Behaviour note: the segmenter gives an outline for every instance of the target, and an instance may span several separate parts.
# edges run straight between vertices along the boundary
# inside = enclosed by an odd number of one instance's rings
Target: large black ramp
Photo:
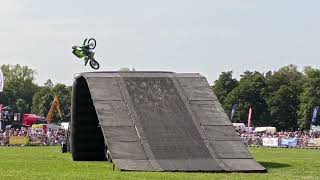
[[[120,170],[154,171],[216,171],[220,172],[227,171],[238,172],[266,172],[265,168],[255,161],[237,134],[205,78],[198,74],[187,74],[167,72],[95,72],[93,73],[83,73],[77,76],[74,81],[73,92],[71,134],[71,151],[74,160],[105,160],[104,149],[108,148],[113,162]]]

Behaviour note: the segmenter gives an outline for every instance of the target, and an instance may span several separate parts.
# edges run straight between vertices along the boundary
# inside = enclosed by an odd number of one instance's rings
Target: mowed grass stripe
[[[320,179],[320,150],[291,149],[269,148],[250,148],[250,151],[257,161],[263,165],[268,169],[268,173],[261,174],[255,173],[199,173],[143,172],[122,172],[117,170],[113,171],[111,163],[103,162],[73,162],[70,154],[64,154],[60,153],[60,147],[0,147],[0,179],[78,179],[138,179],[144,180],[157,179],[161,180],[166,179],[170,180],[201,179]]]

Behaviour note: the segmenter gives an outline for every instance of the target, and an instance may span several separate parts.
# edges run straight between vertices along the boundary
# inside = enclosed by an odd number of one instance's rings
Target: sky
[[[16,64],[27,65],[37,71],[36,81],[40,86],[49,78],[55,83],[63,83],[71,85],[75,74],[86,71],[93,71],[89,66],[84,67],[84,62],[76,57],[71,53],[73,45],[80,45],[85,38],[95,38],[97,42],[95,57],[100,64],[100,71],[113,71],[125,67],[133,68],[144,71],[166,71],[200,73],[207,78],[210,84],[216,80],[221,72],[233,70],[235,77],[239,77],[245,70],[265,72],[278,69],[283,66],[291,64],[297,65],[301,70],[305,65],[320,68],[319,58],[320,28],[320,1],[314,0],[303,1],[299,0],[269,0],[265,1],[243,0],[110,0],[56,0],[52,1],[36,0],[1,0],[0,13],[0,64]]]

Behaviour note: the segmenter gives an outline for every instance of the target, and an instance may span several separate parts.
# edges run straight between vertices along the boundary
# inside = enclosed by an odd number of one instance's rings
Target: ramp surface
[[[256,162],[240,139],[211,89],[206,79],[198,74],[182,74],[166,72],[130,72],[126,73],[112,72],[101,72],[97,73],[84,73],[75,78],[73,92],[71,131],[71,152],[74,160],[104,160],[105,145],[109,150],[114,164],[121,170],[162,171],[230,171],[265,172],[265,168]]]

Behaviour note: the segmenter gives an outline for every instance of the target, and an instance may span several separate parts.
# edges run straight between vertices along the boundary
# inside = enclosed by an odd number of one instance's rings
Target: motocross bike
[[[93,38],[88,39],[90,40],[85,39],[82,46],[74,46],[72,47],[73,51],[72,52],[76,57],[80,58],[84,58],[85,63],[85,67],[89,61],[90,66],[94,69],[99,69],[99,64],[94,58],[94,53],[93,49],[95,49],[96,45],[96,40]]]

